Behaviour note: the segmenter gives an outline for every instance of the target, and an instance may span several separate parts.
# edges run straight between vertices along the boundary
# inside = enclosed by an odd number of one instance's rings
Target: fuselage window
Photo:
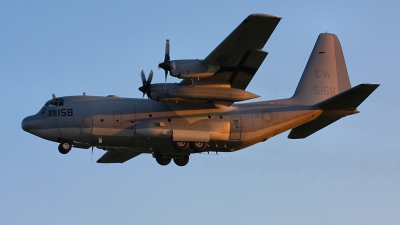
[[[48,110],[48,116],[51,117],[57,117],[57,110]]]

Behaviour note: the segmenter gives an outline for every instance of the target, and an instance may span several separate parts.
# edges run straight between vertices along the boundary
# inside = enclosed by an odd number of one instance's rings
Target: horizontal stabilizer
[[[341,118],[345,116],[357,113],[359,112],[355,109],[380,85],[378,84],[361,84],[340,93],[332,97],[321,102],[316,104],[316,107],[323,110],[322,114],[316,119],[292,129],[287,138],[294,139],[298,139],[305,138],[329,125],[335,122]]]
[[[318,118],[316,119],[311,121],[295,128],[291,130],[291,131],[288,136],[289,139],[300,139],[305,138],[316,132],[340,119],[341,118]]]
[[[101,158],[97,160],[97,163],[123,163],[141,154],[141,153],[130,152],[126,151],[112,150],[108,150]]]
[[[378,84],[361,84],[357,86],[356,86],[336,95],[319,103],[315,104],[319,109],[328,110],[341,110],[356,109],[374,90],[380,85]]]

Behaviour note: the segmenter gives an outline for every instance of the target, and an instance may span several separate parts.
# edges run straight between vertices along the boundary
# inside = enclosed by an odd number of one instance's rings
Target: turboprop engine
[[[187,79],[192,79],[208,77],[213,75],[218,71],[220,67],[218,66],[210,65],[206,63],[202,60],[196,60],[198,59],[194,60],[176,60],[170,61],[170,65],[171,67],[170,71],[170,75],[178,78]]]
[[[204,60],[192,59],[194,60],[170,60],[170,56],[169,54],[170,48],[170,44],[168,38],[166,41],[165,57],[163,62],[158,65],[160,68],[164,69],[165,73],[165,84],[167,78],[168,72],[172,76],[183,79],[192,79],[208,77],[213,75],[219,70],[220,66],[211,65],[204,62]]]
[[[227,101],[231,102],[242,101],[251,99],[259,97],[258,95],[239,89],[228,87],[217,87],[203,86],[181,85],[177,83],[170,83],[164,84],[160,83],[154,84],[150,84],[153,75],[152,71],[150,74],[148,79],[145,78],[142,70],[143,86],[138,89],[143,92],[143,96],[147,93],[148,98],[153,100],[160,101],[169,101],[192,100],[198,100],[221,101]]]

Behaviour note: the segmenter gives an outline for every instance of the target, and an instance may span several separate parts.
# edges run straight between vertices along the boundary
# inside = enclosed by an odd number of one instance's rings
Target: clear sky
[[[235,1],[152,1],[0,1],[0,48],[1,128],[2,152],[0,162],[0,224],[262,224],[400,224],[399,88],[400,78],[400,4],[396,1],[289,1],[251,0]],[[58,96],[89,94],[103,96],[114,94],[124,97],[140,97],[140,70],[156,72],[153,82],[163,82],[163,71],[156,68],[164,57],[165,39],[171,39],[171,59],[204,58],[246,17],[253,13],[267,13],[283,18],[264,48],[269,54],[247,89],[262,96],[258,100],[291,97],[319,33],[328,32],[336,34],[341,42],[352,84],[377,83],[382,84],[359,108],[360,114],[345,118],[303,140],[287,140],[287,132],[241,151],[216,155],[193,155],[188,166],[159,166],[150,155],[141,155],[123,164],[102,165],[95,162],[104,152],[95,148],[92,163],[90,150],[73,149],[68,155],[61,155],[57,150],[58,144],[46,141],[23,131],[20,124],[24,117],[37,113],[53,92]],[[180,81],[169,76],[169,81]]]

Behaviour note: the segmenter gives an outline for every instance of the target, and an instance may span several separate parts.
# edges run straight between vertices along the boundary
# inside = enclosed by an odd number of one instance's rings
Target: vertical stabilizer
[[[323,33],[319,35],[296,90],[292,98],[299,102],[300,104],[309,105],[313,105],[324,100],[344,91],[351,88],[346,66],[341,46],[339,41],[336,35],[327,33]]]

